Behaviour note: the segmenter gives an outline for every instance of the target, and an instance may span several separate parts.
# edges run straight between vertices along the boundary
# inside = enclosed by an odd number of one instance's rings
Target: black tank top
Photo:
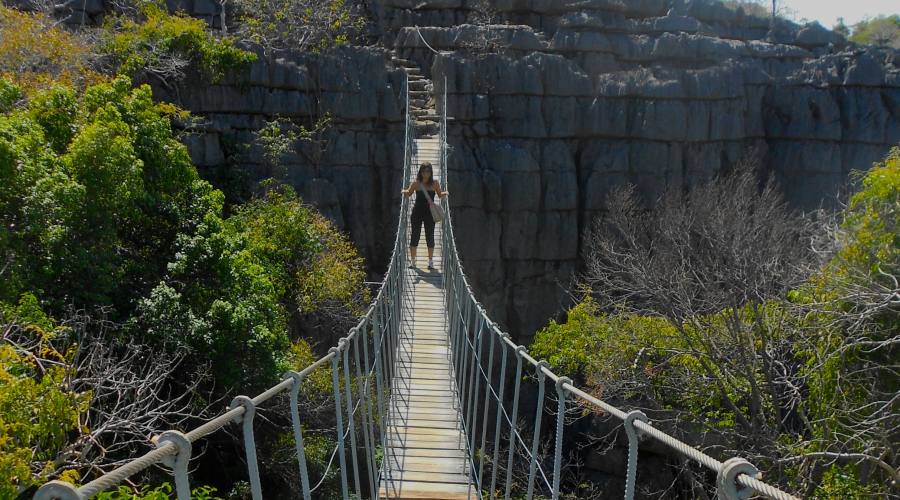
[[[428,202],[422,194],[422,189],[417,187],[416,192],[416,196],[414,208],[414,211],[420,212],[423,211],[430,214],[428,207]],[[433,189],[429,190],[426,188],[429,198],[433,201],[436,193]]]

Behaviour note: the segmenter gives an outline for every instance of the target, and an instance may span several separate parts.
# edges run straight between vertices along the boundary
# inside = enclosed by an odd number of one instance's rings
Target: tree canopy
[[[849,39],[857,43],[895,48],[900,48],[900,15],[895,14],[888,16],[879,16],[859,22],[853,26],[853,32]]]
[[[335,330],[344,328],[366,301],[363,261],[344,235],[286,186],[268,183],[257,198],[226,213],[223,194],[199,176],[170,122],[184,113],[172,106],[155,102],[148,86],[134,87],[128,77],[121,76],[79,91],[62,83],[27,93],[11,81],[0,79],[0,256],[1,324],[9,333],[0,348],[0,376],[6,382],[0,392],[0,467],[16,492],[36,481],[59,477],[77,480],[86,460],[121,459],[100,449],[128,452],[118,441],[134,442],[123,433],[97,433],[79,422],[100,422],[124,407],[106,391],[126,382],[166,393],[160,397],[181,403],[195,391],[224,394],[267,386],[290,368],[318,337],[329,342]],[[109,334],[95,336],[96,324],[58,330],[50,316],[68,318],[73,310],[95,312],[113,325]],[[147,347],[163,360],[141,372],[121,372],[121,364],[144,358]],[[116,376],[109,385],[84,386],[85,372],[100,378]],[[86,447],[73,462],[55,455],[71,456],[72,447]]]

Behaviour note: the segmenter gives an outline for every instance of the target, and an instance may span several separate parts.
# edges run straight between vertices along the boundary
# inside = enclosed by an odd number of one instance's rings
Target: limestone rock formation
[[[773,27],[769,19],[711,0],[374,0],[366,4],[374,19],[375,48],[345,48],[321,55],[281,53],[262,58],[247,73],[221,84],[181,89],[180,102],[206,120],[201,132],[188,139],[195,161],[211,172],[222,170],[256,180],[271,175],[253,154],[239,151],[265,122],[277,114],[303,123],[328,112],[335,118],[325,153],[316,159],[301,147],[285,160],[285,176],[304,196],[349,231],[376,272],[386,260],[395,216],[403,128],[402,71],[392,66],[389,51],[417,63],[441,92],[446,78],[451,128],[450,182],[460,248],[470,278],[491,314],[522,342],[569,303],[567,290],[576,274],[592,220],[604,210],[605,195],[616,186],[632,182],[650,201],[670,186],[686,187],[712,177],[754,151],[780,182],[789,201],[802,208],[833,205],[853,169],[865,169],[900,140],[900,60],[897,52],[856,46],[816,24],[801,26],[780,19]],[[215,23],[219,15],[195,0],[188,10]],[[474,24],[478,10],[487,4],[495,25]]]
[[[238,178],[241,183],[250,183],[274,176],[294,186],[305,202],[313,204],[340,227],[347,231],[376,274],[388,259],[393,243],[392,235],[396,224],[403,155],[404,105],[401,98],[404,78],[402,71],[390,66],[387,50],[345,47],[323,54],[302,54],[283,52],[266,55],[260,51],[258,61],[245,71],[213,85],[197,85],[189,81],[169,96],[164,88],[154,88],[156,97],[174,101],[189,109],[199,120],[184,137],[194,161],[206,175],[222,183],[221,177]],[[309,144],[298,141],[282,159],[278,171],[273,173],[254,144],[254,133],[275,117],[309,127],[326,112],[334,118],[323,136],[323,151],[312,151]]]
[[[710,178],[754,152],[777,178],[790,202],[803,209],[834,205],[852,170],[867,168],[900,141],[900,60],[896,51],[855,46],[817,24],[799,26],[781,20],[776,24],[715,1],[619,0],[508,0],[491,2],[498,25],[480,26],[454,23],[472,12],[467,2],[381,2],[384,32],[395,33],[395,50],[427,68],[440,91],[446,80],[451,128],[450,187],[457,216],[457,234],[464,264],[494,318],[500,319],[523,342],[570,300],[565,291],[576,273],[592,220],[603,211],[605,196],[613,187],[631,182],[651,202],[669,186],[686,187]]]

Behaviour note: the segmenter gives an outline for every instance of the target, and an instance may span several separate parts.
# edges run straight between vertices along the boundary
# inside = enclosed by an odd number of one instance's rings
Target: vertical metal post
[[[343,365],[347,411],[348,417],[348,426],[350,439],[351,459],[355,492],[356,491],[357,498],[362,498],[362,490],[360,484],[356,431],[354,413],[354,401],[352,393],[352,388],[349,363],[349,353],[352,342],[352,332],[351,337],[347,342],[343,351]]]
[[[370,405],[370,378],[367,360],[364,372],[360,358],[360,344],[365,345],[365,338],[363,333],[366,329],[364,321],[361,328],[357,328],[352,334],[354,342],[354,352],[359,399],[363,420],[363,437],[365,453],[366,473],[369,480],[370,494],[373,499],[377,497],[377,492],[375,484],[375,477],[376,473],[374,451],[374,440],[371,433],[373,425],[371,418]]]
[[[537,456],[540,444],[541,428],[541,424],[543,412],[545,389],[545,380],[546,376],[543,369],[548,367],[547,363],[543,360],[538,362],[536,369],[536,375],[538,382],[538,394],[535,417],[535,424],[532,443],[527,493],[526,498],[530,500],[533,498],[535,480],[537,469]]]
[[[393,367],[390,336],[391,336],[388,326],[388,321],[387,314],[381,306],[378,310],[379,323],[382,347],[382,371],[384,382],[384,415],[383,419],[384,431],[388,436],[388,440],[396,439],[396,436],[391,428],[391,420],[394,410],[395,400],[398,396],[395,392],[393,386],[392,373]],[[389,442],[385,455],[387,467],[393,474],[394,460],[391,455],[393,444]]]
[[[390,323],[389,337],[392,343],[393,364],[392,379],[398,374],[403,362],[400,339],[401,325],[402,319],[401,314],[402,312],[398,306],[399,302],[395,301],[388,305],[391,322]],[[394,276],[394,289],[399,288],[399,277]]]
[[[472,374],[474,380],[474,384],[470,393],[470,404],[468,433],[470,433],[469,440],[469,453],[473,476],[475,476],[475,448],[477,432],[477,411],[479,403],[479,391],[481,379],[480,375],[481,367],[482,340],[484,327],[484,317],[478,313],[477,321],[478,325],[476,328],[478,346],[473,364],[472,365],[473,369]],[[472,307],[477,310],[477,304]],[[475,485],[480,488],[480,484]]]
[[[447,162],[447,152],[448,154],[447,146],[449,138],[447,129],[448,121],[447,99],[448,91],[448,80],[445,74],[444,78],[443,97],[443,104],[441,112],[442,120],[442,129],[444,138],[442,151],[443,159],[445,167],[442,183],[446,186],[447,184],[447,180],[449,176],[449,168],[446,166]]]
[[[302,492],[304,500],[311,500],[310,488],[301,423],[299,413],[299,391],[304,378],[300,373],[294,372],[288,372],[282,378],[293,378],[293,384],[290,391],[290,406],[292,426],[295,442],[295,448],[297,455]]]
[[[365,370],[369,377],[368,381],[370,389],[367,392],[366,396],[370,414],[371,427],[369,429],[370,440],[373,448],[372,455],[372,464],[373,476],[376,481],[376,487],[378,486],[379,472],[379,468],[375,453],[376,443],[380,443],[384,452],[386,444],[383,433],[378,420],[381,412],[378,402],[380,395],[376,372],[376,362],[373,343],[373,356],[371,366],[369,359],[369,337],[368,332],[371,327],[368,323],[363,326],[363,353]],[[374,385],[375,401],[369,401],[373,390]],[[375,426],[378,426],[379,432],[378,439],[376,439],[375,432]]]
[[[383,449],[382,468],[382,481],[386,478],[390,482],[389,471],[390,473],[389,461],[391,446],[389,429],[386,424],[388,418],[387,409],[384,401],[385,393],[385,386],[383,380],[383,370],[382,343],[380,331],[380,320],[377,307],[373,312],[372,327],[374,342],[374,365],[376,376],[376,401],[378,409],[377,415],[381,437],[381,441]]]
[[[493,389],[492,380],[494,360],[495,336],[493,326],[490,321],[486,321],[485,326],[490,337],[489,350],[489,361],[485,379],[485,389],[484,398],[485,402],[483,411],[482,424],[482,431],[480,448],[481,452],[481,458],[479,462],[479,467],[477,485],[482,488],[484,464],[486,454],[485,449],[488,425],[487,420],[489,415],[492,387]]]
[[[508,350],[505,340],[507,334],[497,331],[500,338],[500,342],[502,349],[502,357],[500,373],[497,411],[494,434],[494,448],[492,458],[492,468],[490,492],[490,500],[493,500],[496,496],[496,485],[498,466],[502,416],[505,411],[504,398]]]
[[[463,426],[467,426],[465,419],[468,406],[467,396],[468,392],[467,376],[469,368],[469,364],[471,349],[469,345],[469,330],[468,326],[469,310],[470,303],[466,300],[464,313],[462,311],[460,317],[461,321],[458,324],[459,332],[458,339],[461,343],[462,357],[462,364],[461,369],[457,374],[458,379],[457,384],[460,395],[460,414],[463,419]]]
[[[338,347],[329,349],[329,353],[333,355],[332,360],[332,382],[335,401],[336,430],[338,445],[337,443],[340,468],[341,486],[344,500],[349,498],[349,493],[347,473],[347,466],[344,447],[344,432],[341,399],[341,393],[339,387],[339,372],[338,367],[341,355],[341,351],[344,347],[345,339],[343,338],[339,340]]]
[[[457,397],[454,401],[454,408],[461,410],[462,406],[461,400],[463,392],[462,380],[460,376],[465,357],[464,346],[462,337],[460,305],[456,295],[456,278],[454,277],[450,282],[450,293],[453,297],[450,301],[450,330],[451,348],[453,355],[453,376],[457,393]]]
[[[472,346],[473,352],[469,370],[469,380],[467,389],[466,428],[468,432],[473,433],[473,420],[475,416],[474,408],[477,403],[475,396],[477,389],[476,383],[481,380],[477,377],[477,371],[479,367],[481,351],[482,323],[482,317],[475,318],[476,326],[473,332],[473,342]],[[470,443],[470,454],[473,453],[474,443],[473,437]],[[476,309],[473,304],[472,309]]]
[[[511,491],[514,451],[517,445],[518,437],[518,412],[522,374],[522,362],[525,350],[524,346],[519,345],[515,349],[515,354],[517,362],[515,375],[514,394],[512,406],[512,412],[510,420],[510,432],[506,474],[505,491],[504,496],[505,500],[509,500]]]
[[[245,410],[244,414],[234,421],[242,423],[243,434],[245,447],[251,493],[254,500],[262,500],[261,484],[259,474],[253,428],[253,422],[255,415],[255,410],[256,406],[252,399],[246,396],[238,396],[230,403],[230,408],[234,408],[242,406]]]
[[[391,340],[391,324],[392,318],[388,311],[386,311],[387,307],[385,303],[379,303],[377,308],[383,345],[381,353],[384,357],[384,362],[383,367],[386,386],[389,392],[392,385],[391,381],[393,376],[393,367],[394,369],[393,356],[391,350],[392,343]]]
[[[191,494],[188,467],[192,452],[192,444],[186,436],[181,432],[169,430],[162,433],[159,437],[156,444],[157,448],[166,443],[171,443],[175,445],[177,450],[176,455],[163,460],[164,464],[172,468],[173,475],[176,489],[176,495],[178,500],[191,500]],[[253,458],[255,463],[255,445]],[[250,440],[252,445],[252,429]]]
[[[563,436],[565,421],[567,392],[564,385],[573,382],[567,377],[562,377],[557,380],[556,389],[558,400],[558,404],[555,447],[554,462],[554,472],[552,490],[552,500],[558,500],[560,492],[561,468]]]
[[[623,423],[629,443],[627,472],[626,481],[625,500],[633,500],[635,492],[636,471],[638,456],[638,436],[634,424],[635,420],[649,421],[643,412],[637,410],[633,410],[626,415]]]
[[[403,171],[404,188],[406,184],[406,178],[411,159],[410,154],[410,128],[409,85],[409,78],[407,73],[405,81],[405,102],[406,108],[405,131],[404,154],[404,173]]]
[[[451,322],[450,326],[452,342],[455,344],[455,353],[457,357],[455,366],[456,370],[455,375],[458,375],[458,370],[461,368],[462,352],[460,348],[462,344],[460,336],[460,325],[462,318],[462,310],[458,295],[457,274],[454,272],[452,280],[450,280],[450,289],[448,292],[450,296],[448,300],[450,304]],[[459,389],[459,380],[457,380],[457,386]]]
[[[383,369],[385,380],[385,386],[389,393],[387,404],[392,406],[393,396],[393,383],[395,364],[395,354],[393,351],[392,326],[389,311],[385,311],[386,307],[380,303],[378,310],[380,319],[379,324],[381,328],[382,341],[384,344],[382,348],[382,353],[384,357]]]

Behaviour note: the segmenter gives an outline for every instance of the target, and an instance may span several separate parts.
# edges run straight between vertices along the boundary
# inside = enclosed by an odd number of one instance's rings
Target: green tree
[[[316,313],[330,314],[330,324],[345,326],[340,320],[359,312],[364,297],[362,261],[350,243],[320,215],[302,203],[291,188],[276,185],[268,188],[261,197],[241,207],[227,220],[221,217],[223,200],[222,193],[211,189],[206,195],[210,207],[196,235],[179,239],[175,259],[169,264],[166,278],[141,302],[134,328],[162,341],[174,342],[192,350],[196,362],[211,362],[217,379],[227,387],[269,383],[288,367],[291,343],[306,335],[323,332],[305,328],[303,318]],[[222,363],[229,359],[241,359],[242,363]]]
[[[856,43],[896,48],[900,48],[900,15],[895,14],[888,16],[879,16],[862,21],[853,26],[853,33],[850,40]]]
[[[9,280],[3,288],[8,300],[24,291],[35,291],[58,307],[71,302],[79,306],[113,304],[123,313],[160,277],[173,254],[173,244],[179,234],[195,230],[198,194],[204,189],[185,147],[176,140],[169,121],[177,109],[153,102],[149,87],[132,88],[128,78],[119,78],[111,82],[89,87],[80,98],[70,88],[56,87],[42,92],[0,117],[0,221],[9,231],[0,243],[9,257]]]
[[[21,86],[26,93],[62,84],[80,88],[103,81],[105,77],[94,68],[92,63],[95,58],[95,49],[83,32],[68,30],[61,26],[61,22],[48,13],[38,12],[25,12],[0,4],[0,78],[7,79]]]
[[[273,2],[266,0],[237,0],[236,5],[241,17],[241,23],[238,34],[248,41],[259,44],[269,52],[273,49],[290,49],[300,51],[319,51],[338,45],[346,44],[360,34],[366,21],[347,0],[291,0],[284,2]]]
[[[251,252],[259,259],[270,274],[281,302],[293,313],[306,314],[329,312],[351,318],[363,312],[359,306],[367,301],[360,285],[365,278],[362,259],[344,235],[334,229],[331,223],[315,210],[304,204],[290,187],[270,182],[264,185],[265,189],[262,195],[249,203],[237,208],[235,215],[228,220],[228,226],[235,232],[243,235]]]
[[[112,55],[113,70],[138,79],[152,77],[168,87],[186,76],[188,70],[192,67],[205,77],[217,81],[234,69],[256,60],[256,54],[237,48],[229,37],[218,37],[209,31],[204,21],[181,14],[169,14],[164,4],[150,2],[142,5],[134,17],[123,15],[109,17],[104,24],[104,51]]]
[[[869,471],[863,478],[858,467],[845,467],[842,475],[852,474],[867,488],[877,488],[896,479],[896,451],[900,436],[900,377],[897,373],[897,333],[900,329],[900,308],[897,303],[898,283],[900,272],[900,148],[895,148],[882,163],[877,164],[864,175],[860,191],[856,193],[843,213],[841,227],[836,235],[837,253],[798,296],[804,302],[810,333],[799,350],[805,361],[804,373],[810,396],[805,403],[813,433],[792,458],[802,468],[816,470],[836,464],[843,466],[864,463]]]

